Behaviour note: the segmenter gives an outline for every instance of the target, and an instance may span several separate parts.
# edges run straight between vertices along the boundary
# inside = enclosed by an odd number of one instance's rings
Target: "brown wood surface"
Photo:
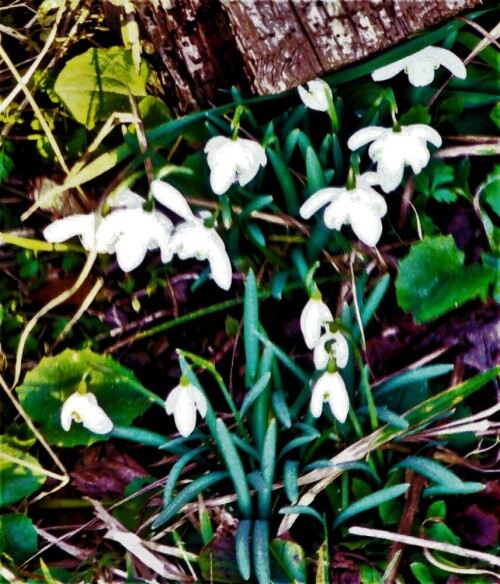
[[[181,112],[216,99],[218,90],[236,85],[243,90],[262,95],[284,91],[382,50],[423,29],[449,19],[459,12],[480,4],[482,0],[134,0],[142,32],[150,48],[151,57],[157,60],[162,84],[174,108]]]

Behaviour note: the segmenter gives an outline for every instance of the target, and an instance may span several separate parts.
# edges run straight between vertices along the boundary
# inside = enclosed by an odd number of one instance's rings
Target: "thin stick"
[[[500,567],[500,558],[490,554],[465,548],[458,546],[437,541],[394,533],[388,531],[355,526],[348,529],[349,534],[382,539],[386,540],[424,548],[437,550],[443,552],[461,556],[488,563],[494,566]]]

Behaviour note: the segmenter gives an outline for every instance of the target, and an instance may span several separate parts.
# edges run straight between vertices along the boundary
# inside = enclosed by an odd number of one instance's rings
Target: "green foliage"
[[[38,534],[31,519],[23,515],[15,514],[0,515],[0,553],[10,557],[17,563],[21,563],[25,561],[37,551],[38,543]]]
[[[37,459],[29,454],[17,448],[11,446],[5,442],[5,437],[2,437],[2,441],[0,441],[0,508],[13,504],[37,491],[45,483],[46,477]]]
[[[484,301],[488,297],[489,287],[495,277],[495,273],[481,265],[464,266],[464,253],[457,249],[451,236],[428,237],[413,245],[407,257],[401,261],[398,276],[395,283],[398,301],[401,308],[412,313],[417,322],[427,322],[465,303],[478,297]]]
[[[97,122],[107,120],[112,113],[117,112],[130,111],[129,95],[141,97],[146,95],[145,83],[148,75],[148,69],[143,62],[140,73],[136,72],[132,57],[132,53],[119,47],[107,48],[91,48],[84,53],[68,61],[55,82],[54,90],[63,103],[78,122],[91,129],[95,126]]]
[[[95,395],[100,405],[116,425],[128,425],[137,417],[144,413],[152,405],[152,398],[130,370],[120,365],[110,357],[94,353],[90,350],[74,351],[68,349],[59,355],[42,359],[38,365],[26,375],[24,382],[17,390],[20,401],[32,420],[39,425],[45,436],[50,443],[62,446],[88,445],[101,440],[107,440],[110,436],[93,434],[79,424],[74,423],[68,433],[61,428],[60,415],[62,405],[69,396],[76,391],[78,385],[85,377],[89,392]]]

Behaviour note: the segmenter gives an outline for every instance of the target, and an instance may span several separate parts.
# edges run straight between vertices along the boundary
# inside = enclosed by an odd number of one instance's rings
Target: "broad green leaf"
[[[140,383],[132,372],[119,364],[110,357],[94,353],[88,349],[77,351],[68,349],[56,356],[43,358],[37,366],[27,374],[23,383],[17,390],[20,401],[30,417],[40,428],[46,439],[52,444],[63,446],[88,445],[98,441],[107,440],[109,436],[92,434],[80,424],[73,422],[68,433],[62,429],[60,421],[61,408],[65,400],[76,391],[78,385],[85,376],[88,391],[94,394],[100,406],[117,426],[129,426],[134,419],[145,412],[150,406],[154,398]]]
[[[333,528],[337,527],[352,517],[361,513],[379,506],[384,503],[400,496],[406,492],[410,486],[410,484],[404,483],[380,490],[372,493],[356,501],[340,512],[333,523]]]
[[[270,544],[270,552],[272,556],[271,570],[272,582],[276,584],[291,584],[289,583],[300,584],[305,583],[307,578],[307,569],[305,556],[303,548],[297,543],[288,539],[273,539]]]
[[[20,563],[25,561],[37,551],[38,539],[38,534],[30,518],[20,514],[6,514],[0,516],[0,555],[4,553],[13,558],[15,562]]]
[[[119,47],[110,48],[91,48],[84,53],[68,61],[55,82],[54,89],[58,96],[78,122],[85,125],[88,129],[92,129],[98,121],[106,121],[113,112],[130,112],[129,95],[138,96],[146,96],[145,85],[148,73],[145,65],[141,67],[140,73],[136,73],[131,52]]]
[[[484,301],[488,295],[488,288],[494,277],[494,272],[478,264],[464,267],[464,253],[457,249],[452,236],[428,237],[412,246],[409,255],[400,262],[399,273],[395,283],[398,302],[402,309],[412,313],[417,324],[434,319],[463,304],[478,297]]]
[[[46,477],[37,459],[23,451],[6,444],[0,442],[0,507],[6,506],[16,502],[33,493],[39,489],[45,481]],[[40,472],[37,471],[38,467]]]
[[[421,584],[435,584],[435,581],[427,565],[419,562],[415,562],[410,565],[410,568],[417,581]]]

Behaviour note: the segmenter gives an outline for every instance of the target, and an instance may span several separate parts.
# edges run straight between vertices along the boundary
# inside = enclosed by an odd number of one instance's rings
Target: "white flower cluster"
[[[347,340],[340,332],[331,332],[330,325],[333,321],[333,316],[329,308],[321,299],[319,292],[316,291],[303,309],[300,319],[300,324],[305,343],[314,353],[313,360],[317,370],[324,370],[314,385],[310,403],[310,409],[313,416],[317,418],[321,415],[324,402],[328,402],[334,416],[343,424],[347,418],[349,407],[349,399],[344,381],[337,368],[346,367],[349,356],[349,350]]]
[[[328,205],[324,213],[324,221],[327,227],[338,230],[345,224],[350,224],[354,232],[361,241],[370,246],[375,246],[379,240],[382,233],[382,217],[388,212],[384,198],[371,187],[378,185],[386,193],[393,191],[402,183],[405,166],[410,166],[416,175],[428,164],[430,157],[427,141],[439,149],[442,143],[441,137],[437,131],[425,124],[415,124],[404,126],[395,124],[394,128],[388,128],[372,126],[360,129],[351,136],[347,143],[350,150],[354,151],[370,143],[368,153],[373,162],[377,163],[377,171],[358,176],[354,185],[324,188],[313,194],[301,207],[300,214],[304,219],[308,219],[321,208]],[[443,65],[459,78],[465,78],[467,70],[459,58],[448,50],[436,47],[427,47],[418,53],[372,72],[373,79],[377,81],[388,79],[403,70],[408,73],[410,82],[417,87],[433,82],[435,69]],[[298,87],[300,97],[308,108],[327,112],[328,104],[327,94],[331,97],[331,89],[324,81],[315,80],[308,83],[308,90]]]
[[[118,192],[108,203],[112,210],[103,217],[99,211],[88,214],[78,214],[57,220],[44,229],[43,234],[47,241],[55,243],[64,241],[79,234],[84,249],[100,253],[116,253],[118,264],[123,271],[128,272],[140,266],[148,250],[160,249],[162,263],[169,263],[175,254],[181,259],[195,258],[199,260],[208,260],[214,281],[225,290],[230,289],[232,278],[232,267],[223,242],[214,227],[205,226],[205,217],[195,216],[191,210],[184,196],[176,189],[164,181],[156,180],[151,183],[151,191],[155,200],[180,217],[182,221],[175,226],[167,216],[158,210],[146,211],[144,207],[145,200],[135,193],[127,189]]]

